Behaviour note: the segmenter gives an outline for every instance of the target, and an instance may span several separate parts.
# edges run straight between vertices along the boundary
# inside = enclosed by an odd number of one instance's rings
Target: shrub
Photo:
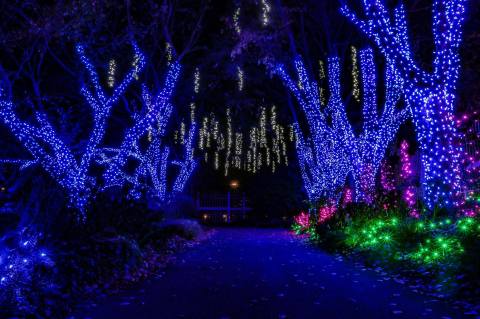
[[[372,263],[401,271],[422,272],[424,278],[434,282],[433,286],[448,294],[461,293],[456,287],[460,286],[465,287],[472,286],[471,282],[480,282],[480,276],[477,271],[480,267],[480,258],[477,252],[480,248],[480,218],[469,217],[450,218],[445,210],[435,210],[430,216],[419,219],[410,217],[408,207],[398,207],[394,209],[386,209],[360,204],[351,204],[339,209],[335,215],[321,223],[317,223],[312,227],[312,217],[302,219],[311,221],[308,228],[300,228],[298,222],[294,225],[304,233],[309,233],[311,238],[317,242],[324,248],[330,251],[340,251],[361,254],[367,263]]]

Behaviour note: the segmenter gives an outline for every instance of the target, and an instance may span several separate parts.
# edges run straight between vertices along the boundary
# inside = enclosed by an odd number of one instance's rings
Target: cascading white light
[[[267,26],[269,24],[270,20],[270,15],[271,7],[268,1],[266,0],[261,0],[262,14],[262,18],[261,18],[263,26]]]
[[[108,78],[107,81],[108,87],[113,88],[115,84],[115,83],[116,63],[114,59],[111,59],[109,62],[108,74]]]

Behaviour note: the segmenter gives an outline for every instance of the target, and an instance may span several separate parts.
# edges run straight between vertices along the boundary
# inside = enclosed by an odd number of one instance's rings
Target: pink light
[[[401,142],[400,150],[401,170],[401,171],[400,175],[402,179],[406,179],[412,176],[413,174],[412,168],[411,165],[411,161],[410,157],[408,153],[409,146],[408,142],[405,140]]]
[[[477,205],[474,206],[476,207],[465,209],[464,209],[462,213],[464,216],[471,217],[475,217],[479,214],[480,210],[480,207]]]
[[[300,214],[294,217],[294,221],[304,229],[307,229],[309,226],[309,214],[305,212],[301,212]]]
[[[334,216],[337,210],[337,207],[333,204],[335,203],[330,203],[330,204],[319,208],[319,212],[318,223],[320,224],[324,222]]]
[[[416,210],[415,208],[411,210],[409,214],[411,218],[412,217],[418,219],[420,218],[420,215],[417,209]]]
[[[382,163],[381,172],[381,179],[380,181],[383,189],[387,192],[389,192],[395,189],[395,188],[391,172],[391,167],[385,162]]]
[[[409,207],[413,207],[416,201],[415,198],[415,188],[412,186],[410,186],[406,188],[403,198],[405,202]]]
[[[347,187],[346,189],[345,187],[343,203],[344,206],[353,202],[353,194],[351,189]]]

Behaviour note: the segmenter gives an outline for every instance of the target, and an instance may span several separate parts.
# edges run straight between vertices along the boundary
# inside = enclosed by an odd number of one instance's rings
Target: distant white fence
[[[204,222],[213,223],[228,223],[245,220],[248,212],[252,210],[251,208],[247,206],[247,201],[245,193],[228,192],[226,193],[209,193],[203,194],[197,193],[196,202],[196,210],[198,215]]]

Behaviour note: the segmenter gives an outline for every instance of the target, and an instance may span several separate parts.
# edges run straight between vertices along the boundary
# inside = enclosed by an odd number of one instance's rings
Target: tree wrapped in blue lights
[[[360,50],[360,65],[363,94],[363,130],[361,134],[345,144],[349,155],[355,184],[357,199],[371,203],[374,195],[376,177],[379,171],[386,150],[395,137],[400,125],[410,116],[408,109],[397,110],[398,105],[403,96],[403,81],[392,64],[387,61],[385,72],[385,101],[379,114],[378,109],[377,94],[376,90],[377,84],[376,70],[373,51],[369,49]],[[345,109],[339,108],[339,115],[335,117],[340,118],[336,131],[340,132],[344,130],[350,133],[345,138],[352,137],[353,130],[345,115]]]
[[[95,160],[95,155],[105,135],[107,121],[110,116],[112,108],[123,94],[139,72],[144,68],[145,62],[144,56],[135,44],[133,45],[135,57],[132,67],[120,84],[113,88],[111,95],[107,95],[100,82],[97,72],[85,53],[85,48],[81,45],[76,45],[76,50],[82,64],[86,70],[90,79],[90,85],[83,84],[80,91],[93,112],[93,128],[86,143],[86,147],[78,154],[73,151],[55,130],[49,121],[46,114],[40,111],[35,111],[36,125],[21,119],[16,113],[14,104],[1,85],[0,88],[0,116],[2,121],[33,156],[33,160],[16,160],[23,168],[32,164],[40,164],[67,193],[72,206],[83,212],[97,182],[96,176],[91,175],[90,169]]]
[[[352,174],[356,192],[356,200],[370,202],[373,198],[376,177],[386,149],[395,137],[399,127],[408,116],[408,112],[404,110],[395,110],[403,93],[403,82],[391,64],[387,63],[385,74],[386,89],[385,102],[381,114],[378,113],[376,88],[377,84],[376,71],[372,49],[364,49],[360,53],[363,95],[363,132],[356,137],[352,126],[347,117],[345,106],[341,96],[340,73],[340,62],[338,58],[330,58],[328,62],[328,78],[330,94],[330,98],[326,106],[322,105],[318,95],[318,87],[315,82],[310,80],[301,58],[297,57],[295,63],[298,79],[298,85],[289,77],[282,66],[276,67],[276,73],[280,75],[284,83],[296,98],[305,114],[311,135],[311,145],[307,144],[298,123],[294,125],[297,135],[297,150],[301,171],[305,186],[309,194],[315,194],[309,198],[314,199],[324,196],[331,197],[334,191],[342,187],[348,174]]]
[[[179,62],[170,63],[165,78],[164,84],[155,94],[151,93],[144,83],[142,93],[143,112],[135,114],[133,126],[125,130],[120,148],[109,148],[102,144],[106,131],[106,125],[113,107],[123,95],[134,79],[138,79],[145,65],[145,57],[134,43],[134,60],[124,79],[116,86],[109,90],[110,95],[103,89],[96,71],[91,62],[86,56],[84,47],[80,45],[76,47],[78,55],[89,76],[89,84],[82,85],[81,92],[93,112],[93,127],[83,148],[79,152],[64,141],[48,120],[46,114],[39,111],[35,112],[36,125],[22,119],[16,114],[14,104],[0,85],[0,116],[2,120],[15,136],[31,154],[33,159],[25,160],[7,159],[0,162],[20,165],[21,169],[38,163],[67,193],[72,206],[80,211],[83,219],[87,204],[95,192],[105,190],[114,186],[127,187],[134,198],[138,198],[142,190],[153,191],[162,202],[170,196],[167,192],[167,168],[170,162],[179,166],[179,174],[172,183],[171,195],[182,192],[188,179],[195,168],[195,160],[193,154],[193,146],[196,129],[194,118],[184,148],[184,159],[177,161],[168,161],[170,150],[163,142],[166,126],[170,118],[173,107],[171,101],[175,86],[178,81],[181,66]],[[127,173],[127,160],[134,158],[137,164],[132,175]],[[106,169],[100,175],[91,168],[96,164],[100,164]],[[147,135],[150,139],[145,151],[142,146]],[[114,81],[109,81],[109,86],[114,86]]]
[[[152,94],[145,84],[143,88],[142,97],[144,114],[135,114],[133,126],[127,130],[124,138],[119,148],[104,148],[99,155],[99,162],[107,167],[103,175],[104,181],[103,189],[126,186],[130,187],[130,195],[137,199],[144,193],[149,192],[162,202],[183,191],[186,184],[196,165],[193,152],[196,129],[196,124],[193,118],[184,147],[182,160],[169,160],[170,148],[162,143],[165,138],[165,129],[172,112],[171,97],[181,69],[180,63],[170,63],[163,86],[156,95]],[[179,172],[172,184],[171,190],[167,190],[167,173],[169,164],[179,165]],[[132,174],[127,174],[127,162],[131,158],[139,163]],[[142,151],[141,142],[147,135],[149,140],[146,150]]]
[[[405,7],[401,2],[391,13],[386,7],[384,0],[363,0],[364,18],[359,17],[346,5],[340,10],[365,34],[374,41],[383,54],[394,66],[404,80],[406,95],[411,108],[421,152],[422,168],[422,181],[426,205],[431,209],[436,205],[449,207],[463,204],[460,195],[462,190],[461,167],[462,146],[459,142],[461,138],[454,123],[455,102],[456,98],[455,94],[460,65],[459,47],[462,40],[462,29],[464,21],[466,0],[433,0],[433,18],[434,56],[432,72],[424,70],[414,58],[408,35]]]
[[[305,138],[298,122],[293,124],[296,135],[296,148],[302,177],[307,194],[311,201],[315,201],[323,197],[330,198],[334,196],[336,190],[340,189],[344,184],[350,169],[347,155],[344,151],[340,138],[328,124],[325,115],[322,110],[316,82],[310,80],[303,63],[300,57],[297,57],[294,62],[298,81],[294,81],[287,73],[284,67],[281,65],[276,66],[274,72],[279,75],[285,85],[295,97],[305,115],[309,130],[310,138]]]

